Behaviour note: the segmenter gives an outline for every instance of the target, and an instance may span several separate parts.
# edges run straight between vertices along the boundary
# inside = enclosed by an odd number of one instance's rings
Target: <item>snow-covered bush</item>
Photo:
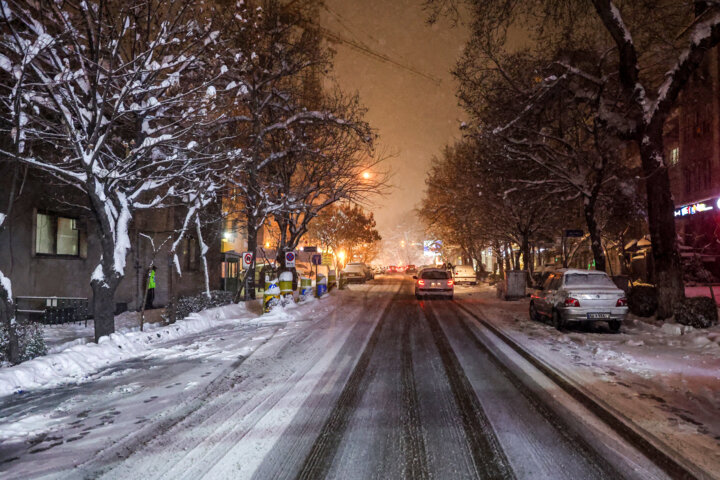
[[[695,297],[693,298],[687,298],[681,302],[675,305],[674,314],[676,322],[684,325],[688,325],[697,328],[707,328],[718,323],[718,316],[717,307],[713,299],[706,297]]]
[[[20,361],[25,361],[47,354],[47,348],[42,333],[42,325],[37,323],[32,322],[16,321],[15,323],[16,333],[19,341]],[[9,337],[5,324],[0,323],[0,364],[10,363],[7,357],[7,352]]]
[[[206,309],[226,305],[232,303],[234,293],[226,291],[211,291],[210,299],[203,293],[193,296],[179,297],[177,301],[168,305],[165,315],[163,317],[166,321],[171,322],[185,318],[192,313],[199,312]],[[174,318],[169,317],[174,311]]]
[[[684,262],[683,263],[683,275],[685,282],[706,283],[713,283],[717,282],[717,278],[707,269],[702,261],[700,256],[694,255]]]
[[[628,306],[631,313],[641,317],[650,317],[657,311],[658,305],[657,289],[653,286],[645,285],[638,285],[632,287],[628,293]]]

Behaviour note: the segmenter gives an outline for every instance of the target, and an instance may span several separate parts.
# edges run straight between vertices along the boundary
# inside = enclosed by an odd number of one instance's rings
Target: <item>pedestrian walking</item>
[[[145,310],[153,309],[154,294],[156,285],[156,266],[152,265],[148,278],[148,287],[146,303]]]

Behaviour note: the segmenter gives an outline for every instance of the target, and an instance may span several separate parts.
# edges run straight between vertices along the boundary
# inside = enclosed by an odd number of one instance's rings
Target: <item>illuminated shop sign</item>
[[[675,209],[674,214],[675,217],[679,217],[691,215],[712,210],[719,209],[720,211],[720,197],[715,199],[707,200],[705,201],[687,205]]]

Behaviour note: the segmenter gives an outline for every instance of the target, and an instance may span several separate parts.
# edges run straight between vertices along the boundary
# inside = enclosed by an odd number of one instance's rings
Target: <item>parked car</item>
[[[560,269],[549,275],[542,288],[531,295],[530,310],[530,318],[534,320],[549,319],[556,328],[562,328],[570,323],[579,322],[607,322],[609,327],[613,331],[618,331],[628,312],[627,300],[623,291],[619,289],[605,272],[574,269]]]
[[[343,277],[345,278],[347,282],[355,282],[364,283],[368,280],[374,279],[374,274],[370,267],[363,263],[357,262],[352,263],[348,263],[345,267],[342,272]]]
[[[418,300],[426,296],[441,296],[452,300],[454,293],[454,281],[451,272],[444,269],[434,268],[429,269],[423,269],[418,275],[412,276],[415,281],[415,295]]]
[[[417,269],[415,265],[411,264],[409,266],[408,264],[405,270],[405,273],[409,274],[413,274],[417,273]]]
[[[365,283],[367,280],[367,276],[365,270],[365,265],[361,263],[348,263],[342,271],[342,276],[347,283]]]
[[[453,268],[453,276],[455,284],[459,284],[464,283],[475,285],[478,283],[477,280],[476,273],[473,267],[469,265],[458,265]]]

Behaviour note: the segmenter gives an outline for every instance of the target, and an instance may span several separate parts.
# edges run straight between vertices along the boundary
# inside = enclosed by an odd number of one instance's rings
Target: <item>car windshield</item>
[[[441,279],[449,279],[450,275],[448,271],[434,270],[427,271],[422,271],[422,279],[438,280]]]
[[[361,264],[348,264],[345,268],[344,270],[347,271],[355,271],[359,272],[363,270],[363,265]]]
[[[603,274],[587,274],[573,273],[565,275],[565,285],[571,287],[586,286],[615,287],[615,285],[607,275]]]

